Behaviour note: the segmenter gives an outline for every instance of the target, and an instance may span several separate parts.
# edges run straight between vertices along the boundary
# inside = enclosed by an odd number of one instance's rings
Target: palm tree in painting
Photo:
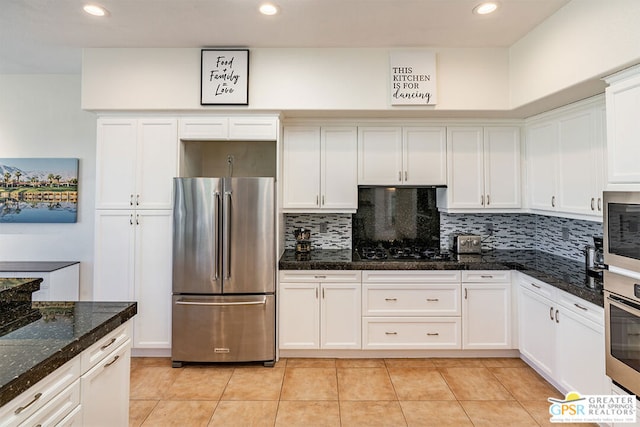
[[[22,172],[21,171],[17,171],[13,174],[16,176],[17,180],[17,185],[19,188],[20,184],[20,177],[22,176]]]
[[[47,179],[49,183],[49,186],[53,186],[53,182],[55,178],[55,175],[51,173],[49,175],[48,173]]]
[[[39,180],[38,177],[32,176],[30,179],[31,185],[32,187],[36,187],[36,183],[37,184]]]
[[[60,184],[60,181],[62,177],[61,175],[55,175],[54,179],[56,183],[56,184],[59,188]]]
[[[5,172],[4,175],[4,185],[6,189],[8,186],[8,181],[11,176],[11,173],[9,172]]]

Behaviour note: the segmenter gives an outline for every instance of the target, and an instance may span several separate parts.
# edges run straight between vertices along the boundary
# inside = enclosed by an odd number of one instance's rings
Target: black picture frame
[[[249,49],[201,49],[201,105],[248,105],[249,97]]]

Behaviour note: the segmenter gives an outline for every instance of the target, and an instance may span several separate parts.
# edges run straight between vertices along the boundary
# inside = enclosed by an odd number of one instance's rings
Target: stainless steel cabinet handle
[[[481,195],[481,205],[484,206],[484,195]]]
[[[385,301],[397,301],[397,298],[385,298]]]
[[[531,283],[532,286],[538,289],[541,289],[541,286],[537,285],[533,283]]]
[[[184,305],[207,306],[228,306],[261,305],[266,304],[266,297],[259,301],[249,301],[227,302],[204,302],[192,301],[180,300],[176,301],[176,305]]]
[[[319,295],[318,292],[318,288],[316,288],[315,291],[315,296],[317,300]]]
[[[325,204],[325,195],[322,195],[322,206],[326,205]]]
[[[584,311],[588,311],[588,308],[585,307],[580,305],[581,304],[575,303],[574,304],[575,306],[580,309]]]
[[[437,298],[427,298],[426,301],[431,302],[437,302],[440,300]]]
[[[489,195],[486,195],[486,205],[489,206],[490,204],[490,199]]]
[[[408,179],[408,173],[409,172],[405,171],[404,174],[405,181],[409,180]]]
[[[116,338],[111,338],[111,340],[106,344],[100,347],[100,350],[103,350],[107,348],[113,344],[116,340]]]
[[[399,171],[398,178],[399,182],[403,181],[402,180],[402,171]]]
[[[325,299],[325,288],[322,288],[322,299]]]
[[[556,323],[559,323],[559,312],[557,309],[555,312],[555,319]]]
[[[37,401],[42,395],[42,393],[40,392],[36,394],[35,394],[33,398],[29,403],[24,406],[17,408],[14,412],[15,415],[19,414]]]
[[[135,222],[137,226],[138,225],[140,224],[139,219],[139,214],[136,214],[136,218]]]
[[[136,206],[140,205],[139,204],[139,200],[140,196],[138,193],[136,196]]]
[[[319,195],[316,195],[316,205],[319,205]]]
[[[386,335],[397,335],[397,332],[385,332]]]
[[[130,206],[133,206],[133,194],[130,194]]]
[[[427,336],[439,336],[439,333],[427,333]]]
[[[551,321],[555,320],[554,319],[553,314],[553,307],[550,307],[550,311],[549,312]]]
[[[325,279],[326,277],[326,275],[315,275],[314,278],[319,279]]]
[[[133,225],[133,214],[131,214],[130,217],[130,225]]]
[[[597,201],[597,207],[598,211],[601,211],[602,209],[601,198],[598,198]]]
[[[493,277],[492,275],[481,275],[481,278],[490,279],[494,278]]]
[[[464,299],[468,299],[467,287],[466,289],[465,287],[464,292]]]
[[[552,196],[551,204],[553,208],[554,206],[555,208],[555,196]]]
[[[112,361],[104,365],[104,368],[106,368],[112,365],[118,360],[120,356],[118,355],[116,355]]]
[[[593,198],[591,198],[590,207],[593,212],[595,209],[595,199]]]

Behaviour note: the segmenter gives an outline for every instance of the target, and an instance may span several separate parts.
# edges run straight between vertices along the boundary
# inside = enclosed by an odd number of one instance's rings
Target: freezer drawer
[[[173,295],[172,348],[172,362],[230,362],[271,361],[275,360],[275,295],[208,296],[196,295]]]

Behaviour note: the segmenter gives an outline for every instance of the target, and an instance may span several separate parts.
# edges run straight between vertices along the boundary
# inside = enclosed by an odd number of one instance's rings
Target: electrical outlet
[[[485,226],[485,233],[489,235],[492,235],[494,231],[494,225],[491,223],[486,223]]]
[[[319,232],[322,233],[327,233],[328,225],[328,223],[324,222],[319,224]]]
[[[569,240],[569,231],[567,227],[562,227],[562,239],[565,240]]]

